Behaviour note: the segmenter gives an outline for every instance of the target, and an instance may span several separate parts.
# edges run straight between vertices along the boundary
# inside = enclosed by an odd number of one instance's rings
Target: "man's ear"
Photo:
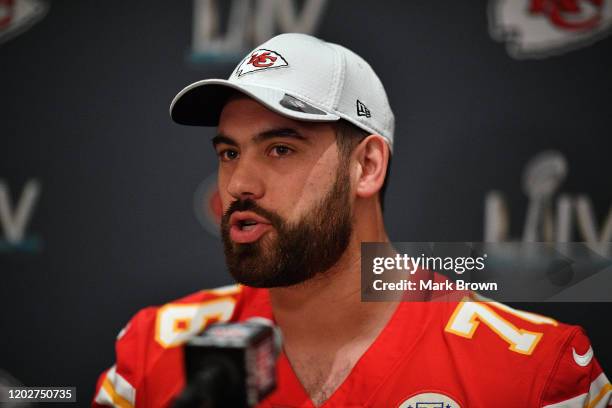
[[[354,157],[358,166],[356,187],[355,192],[359,198],[367,198],[376,195],[383,186],[389,159],[389,149],[385,139],[381,136],[376,134],[372,134],[363,139],[354,150]]]

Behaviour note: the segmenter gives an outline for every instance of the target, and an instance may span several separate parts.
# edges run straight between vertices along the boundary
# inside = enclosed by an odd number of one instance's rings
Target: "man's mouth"
[[[253,228],[250,228],[258,224],[256,221],[248,219],[249,220],[239,221],[238,223],[238,227],[242,230],[249,230]]]
[[[236,243],[251,243],[256,241],[272,228],[270,221],[250,211],[235,211],[230,217],[229,223],[230,225],[230,239]]]

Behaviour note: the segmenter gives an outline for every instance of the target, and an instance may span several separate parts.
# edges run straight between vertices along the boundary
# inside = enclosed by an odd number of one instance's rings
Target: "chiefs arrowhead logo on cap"
[[[265,49],[258,49],[254,51],[243,60],[235,70],[235,75],[239,77],[248,73],[260,71],[265,69],[286,67],[289,65],[285,59],[277,52]]]

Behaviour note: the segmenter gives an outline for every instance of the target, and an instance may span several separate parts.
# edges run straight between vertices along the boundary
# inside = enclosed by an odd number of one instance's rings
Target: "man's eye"
[[[290,148],[286,146],[282,145],[276,145],[278,146],[274,146],[271,150],[272,155],[277,156],[285,156],[290,154],[293,150]]]
[[[225,161],[230,161],[236,159],[238,156],[238,152],[234,150],[226,149],[228,150],[223,150],[218,153],[220,160]]]

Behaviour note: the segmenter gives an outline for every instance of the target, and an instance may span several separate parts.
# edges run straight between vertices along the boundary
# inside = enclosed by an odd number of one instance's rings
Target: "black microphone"
[[[280,332],[269,319],[256,317],[240,323],[213,323],[204,331],[187,342],[184,348],[184,357],[186,380],[185,388],[174,404],[174,408],[183,408],[254,407],[276,388],[276,360],[281,348]]]

